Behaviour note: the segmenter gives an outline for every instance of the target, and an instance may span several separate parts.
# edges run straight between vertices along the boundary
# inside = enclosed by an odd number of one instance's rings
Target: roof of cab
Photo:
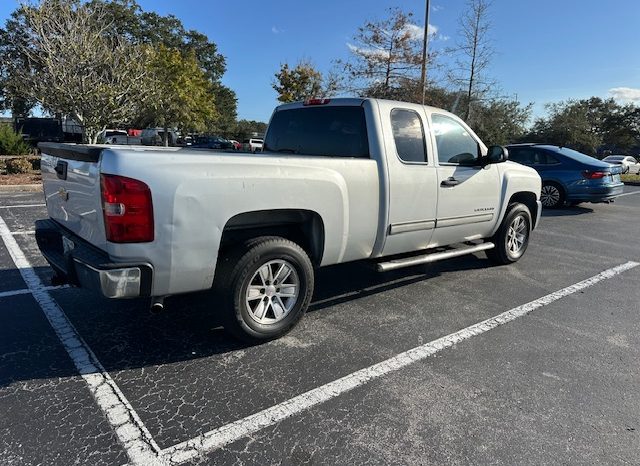
[[[329,98],[325,99],[310,99],[319,101],[318,103],[312,104],[305,103],[308,101],[301,101],[283,104],[276,107],[275,111],[287,110],[300,108],[326,106],[361,106],[366,101],[371,101],[384,102],[405,105],[421,105],[416,103],[372,98]],[[435,107],[427,105],[422,105],[427,109],[432,110],[443,111],[449,113],[448,111]]]

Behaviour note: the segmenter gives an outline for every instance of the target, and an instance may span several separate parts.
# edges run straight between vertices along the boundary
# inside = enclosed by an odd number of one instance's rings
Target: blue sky
[[[517,96],[522,102],[535,102],[535,115],[543,114],[545,103],[572,98],[622,96],[634,98],[640,104],[640,51],[638,33],[640,22],[640,0],[494,0],[492,8],[492,39],[496,52],[489,72],[500,84],[505,95]],[[309,59],[322,71],[330,70],[333,59],[349,57],[347,44],[366,19],[384,18],[387,7],[399,6],[415,13],[415,23],[422,25],[424,16],[424,0],[339,0],[240,0],[232,1],[178,0],[138,0],[144,9],[177,16],[187,27],[201,31],[217,44],[227,60],[227,71],[222,81],[237,92],[239,118],[267,121],[278,100],[270,84],[281,63]],[[437,39],[430,45],[436,49],[452,45],[456,40],[458,18],[465,5],[465,0],[432,0],[431,24],[438,28]],[[0,21],[4,21],[17,4],[15,0],[0,0]],[[629,88],[612,94],[610,89]]]

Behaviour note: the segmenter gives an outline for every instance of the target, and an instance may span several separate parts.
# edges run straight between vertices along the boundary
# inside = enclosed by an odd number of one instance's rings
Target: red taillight
[[[601,179],[608,175],[609,174],[604,172],[598,171],[589,171],[587,170],[582,172],[582,176],[587,179]]]
[[[312,98],[314,99],[309,99],[305,100],[303,104],[304,106],[319,105],[324,105],[329,103],[331,99],[324,99]]]
[[[120,176],[102,174],[101,179],[101,186],[104,220],[107,240],[117,243],[151,242],[154,238],[154,225],[151,192],[146,184],[137,180]]]

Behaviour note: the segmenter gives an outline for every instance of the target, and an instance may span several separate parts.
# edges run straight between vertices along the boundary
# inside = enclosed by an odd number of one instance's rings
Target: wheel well
[[[229,219],[223,231],[219,255],[250,239],[263,236],[279,236],[295,242],[307,252],[313,264],[317,266],[321,263],[324,250],[324,226],[320,215],[312,211],[297,209],[279,209],[273,210],[254,211],[239,214]]]
[[[537,212],[538,208],[537,199],[536,195],[532,192],[520,192],[513,194],[509,201],[509,204],[517,203],[521,203],[527,206],[532,216],[532,220],[535,224],[535,220],[537,217]]]

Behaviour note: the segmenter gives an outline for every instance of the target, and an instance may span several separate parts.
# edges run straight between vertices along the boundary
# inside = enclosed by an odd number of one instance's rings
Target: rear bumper
[[[43,255],[61,280],[72,285],[96,291],[108,298],[130,298],[144,296],[151,296],[153,269],[149,263],[129,263],[113,262],[107,253],[95,247],[51,220],[37,220],[36,225],[36,240]]]
[[[603,202],[611,200],[621,195],[624,190],[624,184],[622,183],[608,186],[589,187],[578,192],[573,192],[569,191],[567,194],[567,200],[572,201],[595,202]]]

